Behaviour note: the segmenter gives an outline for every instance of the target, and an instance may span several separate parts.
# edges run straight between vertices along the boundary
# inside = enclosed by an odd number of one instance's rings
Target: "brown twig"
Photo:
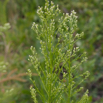
[[[16,80],[22,82],[26,82],[26,80],[20,77],[27,76],[29,74],[23,73],[18,74],[16,75],[12,75],[18,70],[16,69],[15,69],[10,72],[9,73],[6,78],[5,78],[1,80],[0,79],[0,83],[1,83],[12,80]],[[7,74],[8,73],[2,73],[1,75],[0,73],[0,77]],[[31,75],[38,76],[38,74],[34,73]]]

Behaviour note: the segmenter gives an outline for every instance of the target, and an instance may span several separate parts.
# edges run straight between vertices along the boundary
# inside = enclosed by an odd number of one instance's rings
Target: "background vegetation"
[[[11,28],[7,31],[3,32],[3,33],[0,37],[0,62],[3,61],[8,63],[7,68],[6,66],[7,72],[4,73],[0,72],[0,98],[1,96],[6,97],[2,101],[1,103],[33,103],[30,92],[29,88],[32,83],[30,81],[25,73],[27,72],[27,69],[31,68],[34,76],[35,77],[37,77],[35,70],[32,69],[34,67],[28,61],[28,55],[31,54],[30,47],[31,45],[36,47],[37,48],[39,54],[39,50],[38,48],[39,46],[38,40],[35,38],[35,34],[33,30],[31,30],[31,26],[34,21],[38,23],[39,23],[39,19],[37,14],[36,11],[38,6],[44,6],[44,0],[0,0],[0,26],[2,26],[6,23],[9,22],[11,26]],[[78,20],[78,32],[80,32],[84,31],[84,37],[76,43],[81,49],[81,54],[83,51],[87,51],[88,61],[80,67],[80,72],[82,72],[85,70],[89,70],[91,75],[85,83],[81,84],[90,90],[89,95],[92,103],[102,103],[103,101],[103,29],[102,31],[103,25],[103,18],[102,20],[103,12],[103,1],[101,0],[53,0],[54,4],[59,4],[60,9],[65,13],[68,12],[69,14],[71,10],[75,10],[77,12]],[[14,88],[13,93],[12,95],[8,97],[6,93],[7,89],[8,90],[12,88]],[[38,85],[40,84],[38,80]]]

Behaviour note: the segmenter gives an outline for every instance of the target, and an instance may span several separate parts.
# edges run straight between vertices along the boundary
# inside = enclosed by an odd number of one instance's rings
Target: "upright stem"
[[[69,56],[69,93],[68,97],[69,95],[68,102],[69,103],[71,103],[71,71],[70,66],[71,68],[71,61]],[[71,44],[70,46],[71,40],[71,34],[70,32],[69,39],[69,50],[72,51],[70,50],[71,48]],[[71,55],[71,52],[70,53],[69,55]]]

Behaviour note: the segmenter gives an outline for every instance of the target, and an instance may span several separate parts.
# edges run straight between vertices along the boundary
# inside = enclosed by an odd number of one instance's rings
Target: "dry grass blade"
[[[25,73],[19,73],[19,74],[15,74],[17,72],[17,69],[12,70],[11,72],[8,73],[8,76],[7,73],[0,73],[0,79],[2,76],[7,75],[5,78],[0,80],[0,83],[3,83],[7,81],[10,81],[10,80],[16,80],[21,82],[26,82],[26,80],[20,77],[23,77],[29,75]],[[33,76],[38,76],[38,74],[35,73],[32,74]],[[15,75],[14,74],[15,74]]]

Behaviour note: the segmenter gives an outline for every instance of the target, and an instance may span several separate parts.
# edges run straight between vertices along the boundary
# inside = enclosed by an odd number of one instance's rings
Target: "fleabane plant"
[[[36,82],[32,78],[32,73],[30,69],[29,68],[28,73],[34,85],[34,89],[33,87],[30,88],[32,97],[34,101],[34,103],[38,103],[37,94],[40,96],[42,103],[89,103],[88,96],[88,91],[86,91],[82,97],[78,97],[78,93],[84,88],[79,85],[89,76],[89,72],[87,70],[86,72],[82,74],[78,74],[77,71],[79,71],[79,66],[84,62],[87,60],[86,53],[84,52],[80,55],[78,57],[77,53],[79,52],[79,47],[75,47],[75,42],[83,36],[83,33],[79,34],[75,34],[77,27],[77,19],[76,12],[72,10],[71,14],[65,13],[67,14],[62,14],[59,8],[58,9],[58,4],[56,7],[52,1],[49,4],[49,0],[45,0],[45,6],[44,8],[40,7],[38,8],[37,13],[39,15],[41,22],[41,24],[37,24],[34,22],[32,26],[32,28],[35,32],[37,35],[37,39],[40,41],[41,47],[40,46],[42,56],[42,60],[43,62],[41,63],[37,53],[35,47],[31,46],[32,55],[29,56],[29,59],[33,65],[35,70],[36,70],[40,79],[42,85],[40,85],[41,89],[37,86]],[[82,61],[75,65],[75,61],[79,61],[78,60],[78,59]],[[80,80],[80,78],[81,77],[84,79]]]

